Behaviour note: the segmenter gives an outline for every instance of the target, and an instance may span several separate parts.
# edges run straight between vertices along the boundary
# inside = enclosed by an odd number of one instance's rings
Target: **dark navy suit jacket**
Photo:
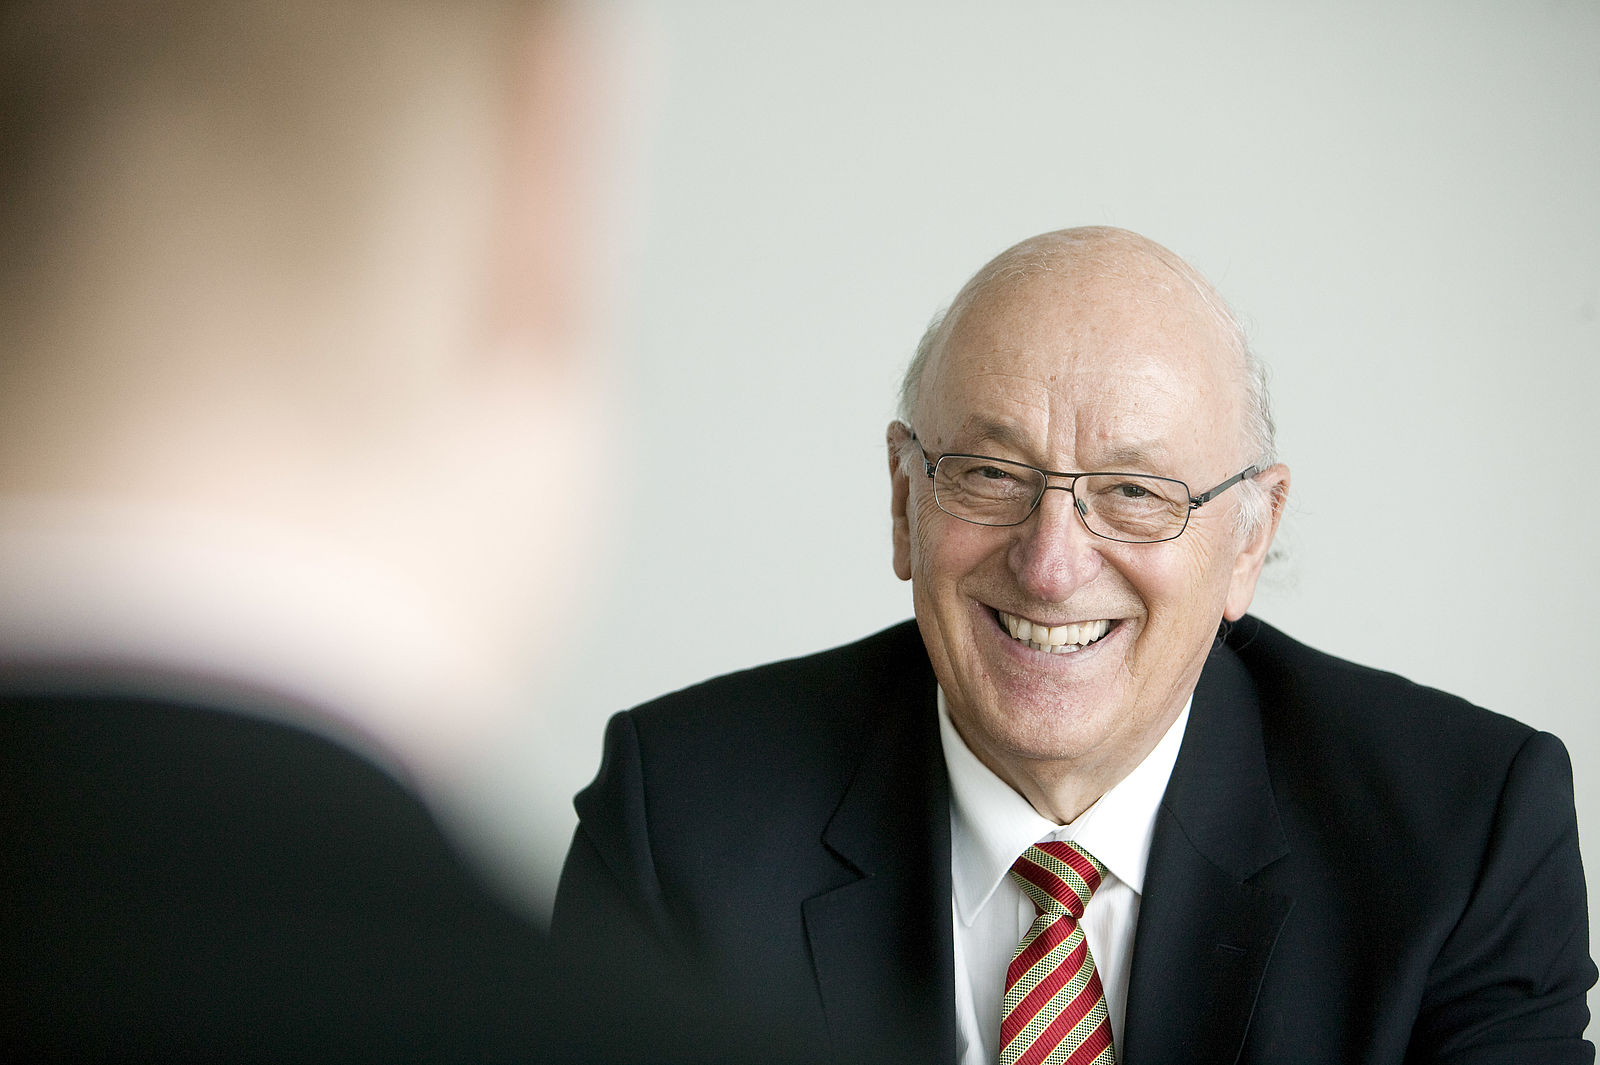
[[[380,768],[344,747],[302,729],[218,706],[105,694],[53,694],[0,680],[0,1059],[10,1062],[416,1062],[532,1062],[567,1059],[560,1037],[576,1023],[552,1002],[565,980],[553,968],[544,933],[501,902],[460,858],[420,801]]]
[[[1315,652],[1249,616],[1229,628],[1206,662],[1152,841],[1119,1056],[1122,1065],[1235,1063],[1591,1062],[1585,993],[1594,981],[1569,761],[1559,740],[1445,694]],[[773,1055],[811,1061],[952,1063],[955,1059],[948,787],[937,731],[934,678],[915,625],[908,622],[847,647],[716,679],[619,715],[610,723],[600,775],[576,800],[581,820],[557,896],[555,936],[620,971],[658,973],[627,996],[637,1001],[681,963],[709,970],[722,996],[713,1014],[770,1034]]]

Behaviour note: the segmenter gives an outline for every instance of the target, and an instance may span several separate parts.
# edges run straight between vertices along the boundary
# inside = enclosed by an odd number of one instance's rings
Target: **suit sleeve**
[[[561,874],[552,920],[552,937],[559,949],[595,965],[632,966],[653,956],[664,964],[674,948],[674,939],[651,853],[639,740],[632,716],[623,712],[612,717],[606,732],[602,763],[595,780],[574,799],[580,820]]]
[[[745,1019],[746,1012],[708,975],[672,912],[652,854],[645,762],[634,717],[625,712],[614,717],[607,728],[603,761],[595,781],[575,799],[580,821],[561,876],[552,923],[552,941],[571,979],[563,1001],[574,1004],[567,1019],[591,1053],[583,1060],[660,1065],[743,1065],[757,1061],[782,1061],[768,1031]]]
[[[1510,765],[1472,898],[1435,961],[1406,1061],[1466,1065],[1593,1062],[1594,1048],[1581,1037],[1590,1017],[1585,996],[1597,976],[1589,951],[1586,888],[1579,850],[1570,761],[1562,743],[1550,734],[1535,733],[1525,743]]]

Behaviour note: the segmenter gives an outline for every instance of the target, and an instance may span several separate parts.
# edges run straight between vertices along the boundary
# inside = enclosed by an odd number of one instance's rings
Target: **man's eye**
[[[1115,485],[1112,490],[1119,497],[1127,499],[1139,499],[1147,497],[1151,494],[1145,486],[1129,482]]]
[[[986,479],[995,480],[1011,478],[1013,475],[1006,470],[993,466],[980,466],[975,471],[978,475]]]

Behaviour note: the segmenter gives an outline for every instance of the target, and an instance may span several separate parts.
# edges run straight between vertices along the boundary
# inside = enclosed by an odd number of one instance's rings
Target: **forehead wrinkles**
[[[953,372],[950,379],[945,383],[948,390],[954,393],[965,393],[963,399],[970,405],[974,400],[992,397],[1004,404],[1047,411],[1054,390],[1051,386],[1055,379],[1053,374],[1047,382],[1036,375],[998,361],[984,361],[967,373]]]
[[[1127,397],[1131,405],[1148,407],[1154,393],[1180,393],[1196,401],[1221,399],[1222,411],[1214,408],[1204,414],[1231,416],[1242,422],[1243,357],[1204,296],[1162,262],[1113,273],[1090,269],[994,280],[963,307],[936,350],[918,399],[924,412],[930,400],[935,410],[960,392],[967,403],[982,396],[1017,408],[1044,407],[1053,397],[1069,401],[1068,405],[1116,402],[1119,377],[1125,385],[1136,381],[1147,395]]]
[[[1054,406],[1052,390],[1036,377],[986,362],[957,380],[938,382],[943,400],[938,406],[956,406],[961,419],[953,428],[955,438],[965,448],[982,441],[991,441],[1019,448],[1028,447],[1033,432],[1024,428],[1049,420]]]
[[[919,428],[938,449],[1009,455],[1049,468],[1134,468],[1191,478],[1206,476],[1233,461],[1231,435],[1218,427],[1243,423],[1242,390],[1230,386],[1221,363],[1226,355],[1196,340],[1193,327],[1166,302],[1134,308],[1132,328],[1122,328],[1116,320],[1131,312],[1124,302],[1109,319],[1068,313],[1054,330],[1048,320],[1059,307],[1032,316],[1028,299],[978,312],[987,319],[958,330],[927,378],[917,415]],[[1138,309],[1155,310],[1156,324],[1138,318]],[[1016,343],[1019,333],[1028,335],[1032,342]]]
[[[931,432],[946,428],[954,437],[941,443],[966,448],[988,440],[1031,453],[1046,464],[1072,455],[1145,455],[1155,457],[1194,441],[1200,431],[1188,418],[1173,416],[1186,408],[1195,393],[1147,360],[1135,360],[1106,372],[1078,368],[1042,376],[983,366],[947,382],[940,405],[944,418],[958,418],[954,424],[930,425]]]

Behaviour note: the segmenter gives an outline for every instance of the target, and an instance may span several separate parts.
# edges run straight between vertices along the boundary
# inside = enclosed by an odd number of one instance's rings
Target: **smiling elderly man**
[[[901,418],[888,428],[895,573],[912,582],[916,620],[843,648],[714,680],[616,717],[598,779],[577,799],[581,820],[556,906],[556,932],[617,969],[682,962],[710,968],[730,1022],[774,1025],[774,1044],[793,1059],[944,1063],[1591,1062],[1585,993],[1594,981],[1568,759],[1560,741],[1446,695],[1312,651],[1246,614],[1289,488],[1288,469],[1275,461],[1263,377],[1227,307],[1199,274],[1166,249],[1127,231],[1083,228],[1020,243],[980,270],[926,335],[906,377]]]

